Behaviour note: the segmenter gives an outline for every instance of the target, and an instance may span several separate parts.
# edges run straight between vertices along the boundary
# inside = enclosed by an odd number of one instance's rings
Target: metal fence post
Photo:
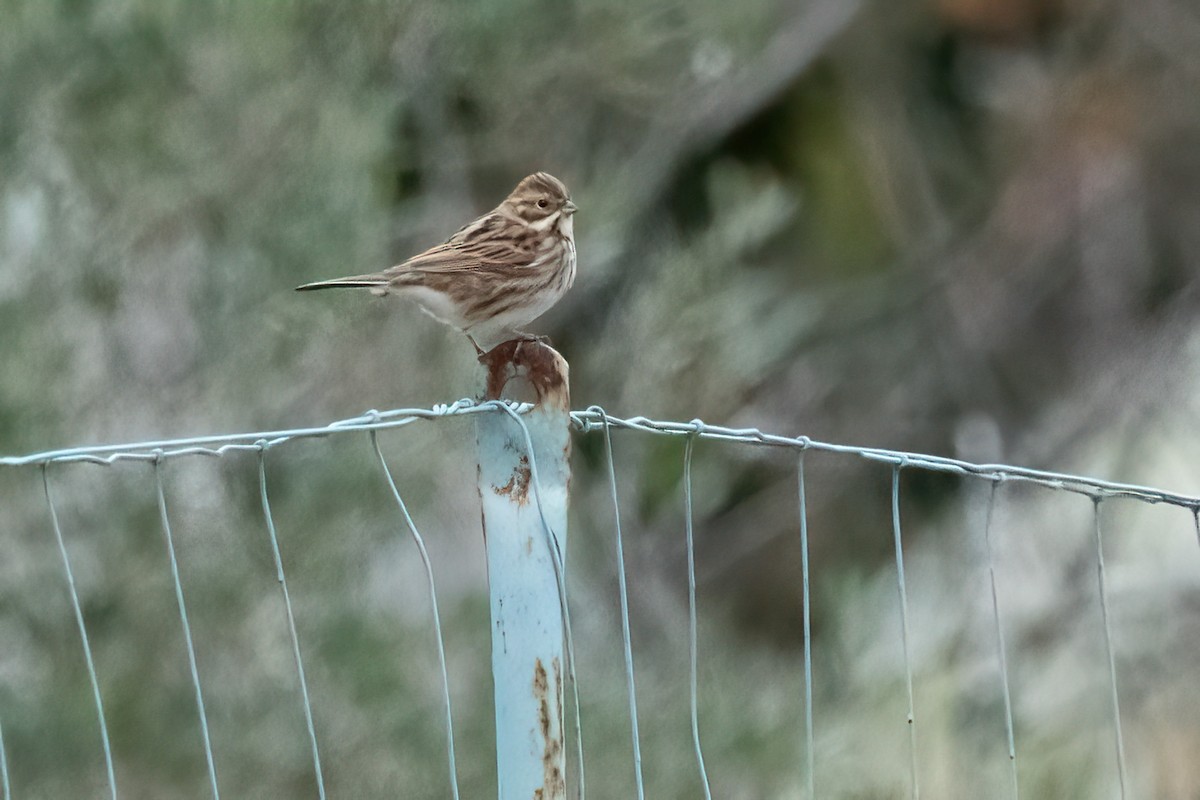
[[[555,350],[538,342],[516,341],[503,344],[480,359],[488,371],[484,398],[534,402],[532,410],[522,416],[533,445],[532,463],[522,425],[505,413],[476,415],[476,430],[479,458],[478,487],[481,499],[489,578],[499,793],[500,800],[565,800],[564,697],[564,620],[560,604],[559,569],[565,563],[569,483],[570,423],[566,362]],[[549,525],[559,548],[559,568],[555,564],[545,525]]]

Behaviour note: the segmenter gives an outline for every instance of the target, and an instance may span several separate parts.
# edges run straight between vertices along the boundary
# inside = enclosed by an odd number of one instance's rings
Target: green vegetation
[[[598,403],[618,414],[719,422],[839,441],[1085,472],[1194,492],[1200,115],[1193,9],[1011,0],[916,3],[631,2],[211,2],[3,0],[0,29],[0,454],[71,445],[319,424],[374,408],[433,405],[476,393],[471,346],[409,306],[352,293],[296,295],[302,282],[380,268],[442,239],[536,168],[561,176],[578,202],[579,282],[565,301],[536,325],[569,358],[575,407]],[[330,798],[448,797],[438,681],[422,572],[364,436],[287,444],[268,454],[268,479],[304,651]],[[715,797],[790,798],[803,796],[803,686],[794,454],[701,443],[695,465],[701,630],[701,730]],[[315,797],[294,666],[259,502],[254,455],[163,466],[223,795],[241,798]],[[56,466],[50,472],[96,655],[124,798],[205,797],[207,778],[149,466]],[[1008,636],[1022,797],[1111,796],[1116,772],[1088,498],[1004,486],[996,524],[997,576]],[[908,751],[890,522],[889,470],[883,465],[810,453],[817,787],[822,797],[907,798]],[[987,486],[905,473],[904,501],[922,793],[931,798],[1011,796],[981,523]],[[36,470],[0,469],[0,711],[15,797],[101,797],[104,772],[90,692]],[[1132,795],[1190,799],[1200,793],[1200,678],[1196,674],[1200,557],[1186,512],[1104,504],[1114,630]],[[648,797],[701,797],[688,726],[681,444],[617,432]],[[485,583],[470,422],[451,421],[383,434],[381,440],[431,549],[444,606],[463,797],[495,796]],[[570,564],[591,800],[633,797],[606,472],[597,440],[576,442]]]

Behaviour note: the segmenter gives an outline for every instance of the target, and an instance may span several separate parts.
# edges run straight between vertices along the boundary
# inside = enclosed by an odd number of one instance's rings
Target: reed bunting
[[[576,252],[573,234],[573,216],[577,209],[563,183],[543,171],[524,178],[498,207],[460,229],[446,241],[382,272],[327,280],[299,286],[298,291],[340,287],[363,287],[380,296],[391,294],[412,298],[427,314],[465,333],[479,353],[512,338],[537,338],[518,330],[550,309],[573,284],[576,273]]]

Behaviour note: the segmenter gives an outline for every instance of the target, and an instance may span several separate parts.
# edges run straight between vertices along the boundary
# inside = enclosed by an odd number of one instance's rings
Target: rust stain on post
[[[547,674],[541,659],[537,657],[535,664],[533,686],[534,697],[539,700],[539,723],[543,737],[550,738],[550,717]]]
[[[493,486],[493,490],[497,495],[506,496],[515,502],[520,506],[524,506],[529,500],[529,489],[531,478],[531,471],[527,455],[522,455],[508,482],[502,486]]]
[[[559,732],[555,730],[556,716],[552,709],[560,709],[562,701],[561,689],[562,685],[561,667],[558,657],[552,660],[555,683],[555,696],[551,696],[549,679],[544,665],[540,658],[535,660],[533,687],[533,693],[539,707],[539,725],[545,745],[542,760],[544,774],[542,787],[534,793],[535,798],[566,798],[565,778],[561,766],[563,744]]]

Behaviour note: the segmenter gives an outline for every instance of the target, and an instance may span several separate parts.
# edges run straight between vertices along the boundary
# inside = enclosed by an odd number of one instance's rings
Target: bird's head
[[[548,230],[561,220],[565,222],[578,209],[571,200],[567,188],[561,181],[545,172],[537,172],[522,180],[502,204],[509,212],[537,230]]]

